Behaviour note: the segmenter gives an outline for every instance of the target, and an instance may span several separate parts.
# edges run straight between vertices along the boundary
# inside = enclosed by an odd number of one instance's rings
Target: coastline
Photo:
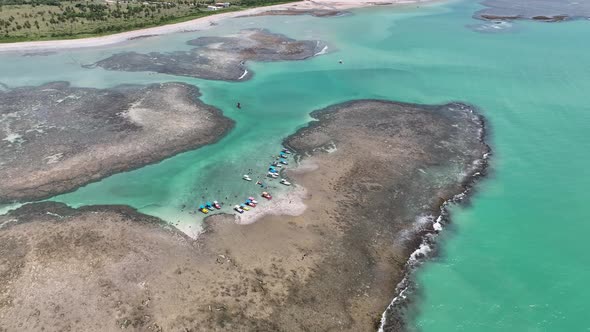
[[[244,10],[222,13],[194,19],[189,21],[130,31],[109,35],[79,39],[61,40],[32,41],[28,42],[4,43],[0,44],[0,53],[11,52],[31,52],[64,50],[104,46],[116,44],[135,39],[181,32],[199,30],[206,30],[214,26],[220,21],[227,19],[248,16],[255,16],[267,11],[288,10],[343,10],[378,5],[405,5],[417,3],[429,3],[433,0],[326,0],[321,2],[311,1],[304,1],[260,7],[252,8]]]

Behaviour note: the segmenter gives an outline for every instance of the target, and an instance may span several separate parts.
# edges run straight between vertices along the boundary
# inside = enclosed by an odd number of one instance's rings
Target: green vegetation
[[[217,13],[275,4],[294,0],[275,1],[271,0],[222,0],[231,4],[228,8],[211,11],[207,6],[214,5],[214,0],[190,0],[146,1],[136,0],[128,1],[106,0],[91,0],[87,1],[73,0],[0,0],[0,42],[11,42],[50,39],[67,39],[109,34],[160,25],[185,21]]]

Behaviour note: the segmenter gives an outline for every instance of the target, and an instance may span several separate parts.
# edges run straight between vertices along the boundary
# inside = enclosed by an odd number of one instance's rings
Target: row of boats
[[[284,165],[288,165],[287,157],[291,153],[287,148],[283,148],[276,160],[272,162],[268,170],[267,177],[275,179],[279,177],[279,172],[278,168],[282,168]],[[258,202],[254,197],[248,197],[244,203],[235,205],[233,210],[241,214],[257,206]],[[207,214],[214,209],[221,210],[221,204],[217,201],[213,201],[213,203],[209,202],[199,207],[199,211],[205,214]],[[261,197],[271,201],[272,198],[271,194],[265,191],[261,193]],[[288,186],[292,184],[285,179],[281,178],[279,183]],[[252,178],[247,174],[243,175],[243,180],[252,181]],[[261,181],[257,181],[257,183],[264,187]]]
[[[200,211],[205,214],[209,213],[210,210],[211,212],[214,208],[219,210],[220,208],[221,210],[221,204],[217,201],[213,201],[213,203],[209,202],[205,202],[207,203],[203,205],[200,205],[199,210]]]
[[[284,165],[288,165],[288,160],[287,162],[288,155],[292,153],[287,149],[283,148],[279,154],[275,161],[272,162],[269,168],[267,173],[267,177],[275,179],[279,177],[279,172],[278,168],[282,168]],[[251,196],[244,204],[234,206],[235,211],[241,214],[250,209],[256,207],[257,203]],[[262,192],[261,196],[267,200],[271,200],[272,196],[267,192]],[[281,179],[279,182],[284,185],[289,186],[292,184],[285,179]],[[252,178],[247,174],[243,175],[243,179],[247,181],[252,181]],[[261,181],[257,181],[257,184],[261,185],[262,188],[264,185]]]
[[[250,210],[250,208],[255,208],[259,202],[254,199],[254,197],[249,197],[243,204],[235,205],[234,208],[235,211],[241,214],[245,212]],[[271,200],[272,196],[267,192],[262,192],[261,196],[267,200]]]
[[[272,162],[268,169],[267,177],[275,179],[279,177],[279,172],[278,168],[282,168],[285,165],[289,165],[287,160],[288,156],[287,155],[292,153],[287,149],[283,148],[280,153],[276,160]],[[292,183],[283,178],[278,182],[289,187]],[[247,181],[252,181],[252,178],[247,174],[243,175],[243,179]]]

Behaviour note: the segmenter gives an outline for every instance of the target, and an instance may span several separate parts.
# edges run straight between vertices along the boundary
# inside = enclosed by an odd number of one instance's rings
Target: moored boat
[[[235,211],[241,214],[242,213],[244,213],[244,211],[239,205],[235,205],[234,208]]]
[[[213,204],[216,209],[221,209],[221,206],[218,201],[214,201]]]

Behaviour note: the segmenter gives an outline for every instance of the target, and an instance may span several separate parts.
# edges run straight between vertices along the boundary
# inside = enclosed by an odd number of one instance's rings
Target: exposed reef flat
[[[488,149],[482,141],[482,119],[468,106],[461,104],[430,106],[363,100],[336,105],[312,114],[318,121],[290,136],[285,143],[305,158],[306,172],[294,170],[288,176],[306,189],[307,210],[299,216],[268,216],[252,224],[237,225],[232,215],[218,215],[207,218],[206,232],[194,241],[150,218],[124,207],[88,207],[76,210],[52,203],[27,204],[0,219],[0,297],[0,325],[10,330],[24,329],[34,331],[42,329],[100,331],[124,328],[133,331],[325,331],[329,330],[362,331],[375,330],[403,275],[406,260],[418,244],[421,232],[433,230],[426,216],[436,213],[443,201],[464,190],[472,175],[483,167],[478,161]]]
[[[100,89],[72,87],[67,82],[54,82],[39,86],[0,90],[0,185],[0,202],[43,198],[72,190],[80,186],[112,174],[159,161],[174,154],[214,142],[225,134],[233,125],[233,121],[223,116],[220,111],[199,101],[199,90],[193,86],[179,83],[169,83],[144,86],[121,86],[110,89]]]
[[[325,17],[340,16],[350,14],[350,12],[341,10],[329,9],[280,9],[278,10],[270,10],[258,13],[248,15],[240,16],[238,17],[244,17],[267,16],[289,16],[308,15],[316,17]]]
[[[298,41],[282,35],[259,29],[246,29],[236,35],[221,37],[202,37],[188,41],[188,45],[197,46],[189,51],[178,51],[167,53],[154,52],[146,54],[131,52],[120,53],[99,61],[87,67],[97,66],[108,70],[129,71],[148,71],[174,75],[195,77],[204,79],[233,81],[246,80],[252,76],[252,70],[247,70],[246,61],[283,61],[302,60],[312,57],[322,51],[326,45],[322,41],[308,40]]]
[[[475,13],[476,18],[488,20],[511,20],[524,19],[551,22],[555,22],[583,18],[590,18],[590,2],[586,1],[571,1],[549,0],[484,0],[481,4],[488,7]]]

